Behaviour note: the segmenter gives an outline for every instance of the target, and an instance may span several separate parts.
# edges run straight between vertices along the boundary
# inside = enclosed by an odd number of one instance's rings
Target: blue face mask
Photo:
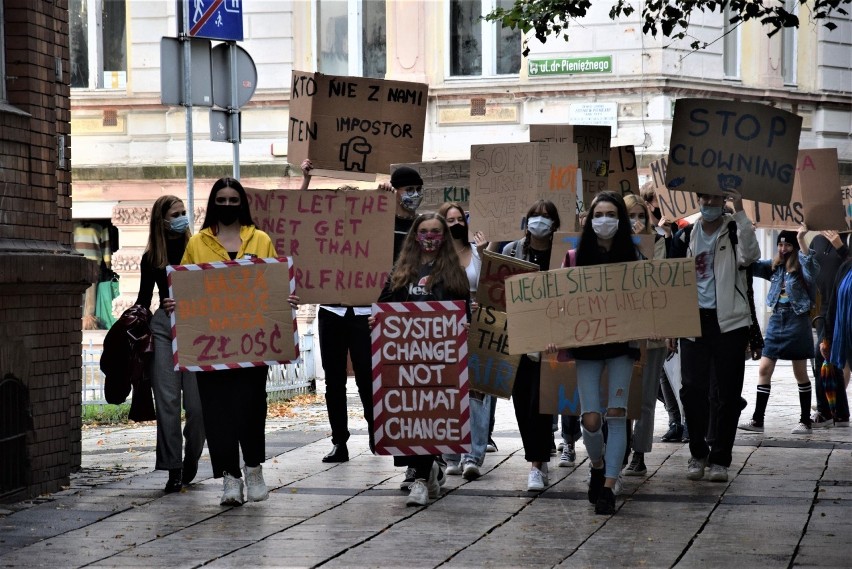
[[[189,221],[187,215],[184,215],[173,218],[169,221],[169,227],[171,232],[178,233],[184,233],[189,226]]]
[[[723,212],[723,207],[719,206],[706,206],[702,205],[700,208],[700,212],[704,220],[711,223],[715,221],[722,216]]]

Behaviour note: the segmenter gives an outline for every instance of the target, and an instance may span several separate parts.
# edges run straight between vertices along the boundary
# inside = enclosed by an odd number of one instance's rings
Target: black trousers
[[[370,435],[373,431],[372,375],[372,359],[371,334],[368,323],[368,316],[355,316],[353,308],[349,307],[343,317],[339,316],[332,312],[321,308],[318,314],[318,330],[322,364],[325,375],[327,412],[332,433],[332,444],[345,444],[349,438],[346,389],[347,379],[347,352],[351,359],[355,375],[356,384]]]
[[[265,461],[265,424],[267,409],[266,381],[268,370],[267,366],[197,373],[198,390],[200,396],[208,449],[215,479],[221,477],[226,472],[237,478],[241,477],[240,462],[240,448],[242,452],[244,464],[255,467]]]
[[[741,403],[745,364],[744,355],[748,340],[749,326],[721,333],[715,310],[700,309],[702,336],[694,340],[680,339],[682,381],[681,396],[685,418],[690,434],[690,452],[694,458],[708,458],[708,463],[728,467],[732,460],[732,449],[742,408]],[[715,437],[711,447],[705,439],[711,419],[711,404],[715,405]],[[715,392],[716,404],[711,397]]]
[[[541,363],[532,361],[525,355],[521,357],[513,389],[512,398],[519,430],[521,435],[525,453],[525,460],[529,462],[548,462],[551,456],[550,451],[553,442],[552,425],[552,415],[539,413],[540,384],[540,373]]]

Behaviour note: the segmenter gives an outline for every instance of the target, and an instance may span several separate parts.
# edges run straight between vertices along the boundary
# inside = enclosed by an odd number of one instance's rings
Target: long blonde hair
[[[169,222],[165,217],[167,212],[177,203],[183,203],[182,199],[172,195],[163,195],[154,202],[151,210],[148,241],[143,256],[147,255],[152,266],[158,269],[164,268],[169,264],[166,243]],[[189,240],[192,234],[189,226],[184,233],[185,244]]]
[[[628,217],[631,209],[637,205],[641,206],[645,212],[645,221],[643,230],[638,233],[644,234],[651,234],[651,219],[649,209],[647,203],[642,199],[631,193],[628,193],[623,196],[624,203],[627,209]]]

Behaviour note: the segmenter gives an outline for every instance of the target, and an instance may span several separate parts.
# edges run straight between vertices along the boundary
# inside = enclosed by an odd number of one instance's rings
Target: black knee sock
[[[805,384],[798,384],[801,413],[800,421],[806,424],[810,424],[810,412],[811,394],[812,390],[810,381]]]
[[[771,389],[771,384],[769,385],[758,385],[757,388],[755,409],[753,415],[753,421],[763,425],[765,412],[767,405]]]

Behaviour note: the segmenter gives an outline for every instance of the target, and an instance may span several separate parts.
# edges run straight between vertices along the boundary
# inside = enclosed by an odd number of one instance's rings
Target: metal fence
[[[314,391],[316,378],[313,347],[313,334],[309,332],[300,336],[299,341],[300,358],[291,364],[270,365],[267,381],[267,392],[272,400],[281,400],[300,394]],[[82,404],[87,405],[107,405],[103,391],[104,383],[104,376],[100,369],[100,361],[102,350],[90,341],[89,346],[82,349]]]

